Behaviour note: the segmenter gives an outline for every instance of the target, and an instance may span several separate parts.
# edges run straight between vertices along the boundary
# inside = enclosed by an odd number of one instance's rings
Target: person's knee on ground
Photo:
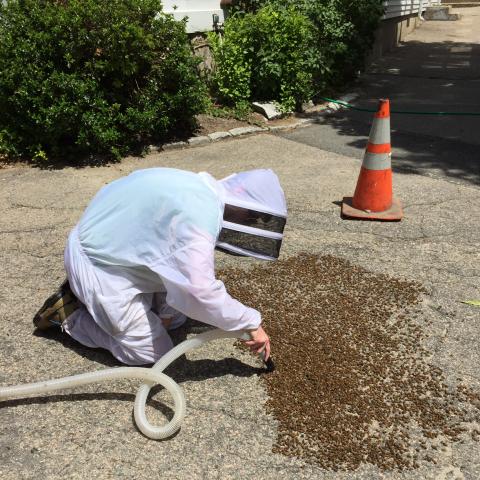
[[[81,308],[72,314],[63,324],[64,331],[81,344],[91,348],[102,348],[109,351],[117,360],[128,365],[142,365],[155,363],[173,347],[173,342],[155,312],[147,312],[143,324],[142,332],[132,331],[129,335],[128,331],[116,336],[112,336],[101,328],[85,308]]]

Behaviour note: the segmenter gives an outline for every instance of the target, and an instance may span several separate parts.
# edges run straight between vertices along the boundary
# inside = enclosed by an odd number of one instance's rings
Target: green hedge
[[[305,100],[311,92],[333,87],[338,87],[352,78],[364,65],[366,57],[372,46],[375,32],[383,12],[382,0],[238,0],[231,10],[231,14],[225,23],[224,37],[211,37],[217,69],[212,80],[219,95],[226,101],[233,103],[244,102],[254,99],[278,100],[286,109]],[[267,76],[260,73],[267,71]]]
[[[138,149],[147,142],[160,141],[179,129],[190,129],[195,115],[204,110],[206,103],[205,89],[196,72],[196,62],[192,55],[183,23],[161,13],[161,2],[157,0],[10,0],[0,6],[0,153],[9,157],[64,157],[70,154],[81,155],[106,154],[116,157]]]
[[[226,21],[223,39],[211,33],[210,39],[217,66],[214,78],[215,86],[223,100],[233,104],[238,104],[252,99],[261,100],[278,100],[284,109],[290,110],[311,97],[314,73],[318,69],[315,49],[312,45],[314,41],[313,27],[310,21],[293,7],[279,8],[275,5],[266,5],[255,14],[251,13],[241,16],[236,16]]]

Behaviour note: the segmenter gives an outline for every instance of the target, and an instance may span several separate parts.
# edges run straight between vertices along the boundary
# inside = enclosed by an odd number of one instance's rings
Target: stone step
[[[450,6],[454,8],[459,8],[476,7],[480,7],[480,0],[473,0],[469,1],[461,0],[442,0],[442,6]]]
[[[480,6],[480,0],[472,0],[468,1],[462,0],[442,0],[442,5],[464,4],[470,4],[476,6]]]
[[[428,7],[424,10],[423,18],[428,21],[454,21],[460,19],[460,15],[456,13],[450,13],[450,5],[443,5],[438,6],[434,6]]]
[[[443,5],[450,6],[453,8],[463,8],[476,7],[480,7],[480,3],[468,2],[463,2],[461,3],[451,3],[441,4]]]

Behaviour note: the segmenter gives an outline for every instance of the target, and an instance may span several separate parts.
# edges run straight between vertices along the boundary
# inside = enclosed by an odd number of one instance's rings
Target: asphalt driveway
[[[339,201],[355,189],[366,132],[354,131],[354,144],[348,136],[333,141],[320,124],[277,135],[263,133],[182,150],[155,153],[143,158],[128,158],[119,164],[95,168],[42,170],[26,167],[0,169],[0,263],[0,382],[2,386],[42,380],[119,366],[108,353],[82,347],[61,333],[42,335],[33,333],[32,315],[64,277],[62,256],[66,237],[93,195],[104,184],[138,169],[162,166],[209,172],[219,178],[237,171],[261,167],[275,169],[287,194],[289,215],[282,256],[285,260],[302,252],[341,259],[370,272],[420,284],[425,293],[418,307],[418,320],[429,364],[440,372],[448,388],[456,389],[460,384],[474,392],[480,392],[480,308],[461,302],[480,298],[480,196],[478,164],[472,165],[478,143],[477,134],[463,134],[458,124],[439,141],[440,133],[426,132],[416,147],[425,163],[394,164],[394,192],[403,203],[405,216],[398,224],[341,220]],[[133,399],[138,382],[118,381],[40,397],[0,402],[0,478],[5,479],[119,479],[293,479],[480,479],[479,443],[469,436],[437,444],[432,461],[421,462],[414,470],[383,470],[367,462],[354,471],[323,470],[318,464],[272,452],[278,436],[279,421],[264,409],[268,391],[257,372],[258,362],[226,340],[212,343],[190,353],[167,372],[181,384],[187,397],[187,417],[179,433],[167,441],[157,442],[143,437],[132,423]],[[147,414],[154,423],[171,414],[170,399],[160,391],[151,399]],[[469,160],[456,162],[445,156],[436,158],[435,149],[444,140],[452,150],[461,143],[468,144]],[[252,263],[218,255],[218,267],[233,266],[248,271]],[[397,127],[410,142],[420,125]],[[293,315],[292,328],[302,328],[303,319]],[[369,125],[369,121],[350,119],[351,124]],[[479,425],[472,421],[465,427],[473,431]]]

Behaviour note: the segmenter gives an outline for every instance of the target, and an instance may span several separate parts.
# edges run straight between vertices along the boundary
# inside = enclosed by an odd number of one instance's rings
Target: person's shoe
[[[53,326],[61,326],[65,319],[72,313],[79,308],[80,303],[71,291],[68,280],[65,280],[56,293],[55,293],[47,299],[41,309],[36,314],[33,321],[35,327],[40,330],[45,330]]]

